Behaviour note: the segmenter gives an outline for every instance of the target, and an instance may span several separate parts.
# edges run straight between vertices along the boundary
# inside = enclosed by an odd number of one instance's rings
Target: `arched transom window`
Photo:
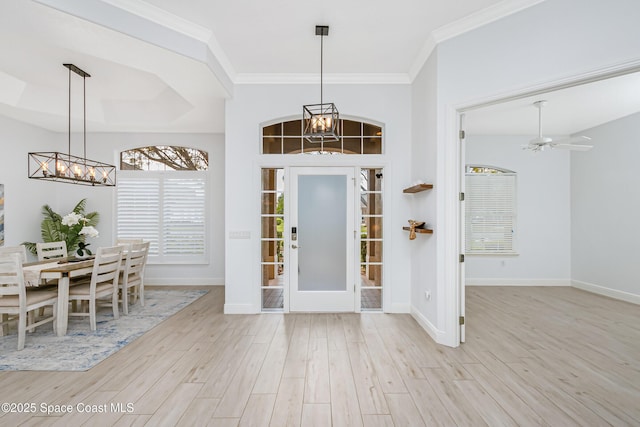
[[[341,119],[339,126],[341,136],[338,141],[310,142],[303,137],[303,120],[294,120],[275,123],[262,127],[262,154],[379,154],[383,154],[383,131],[381,126],[374,124],[353,120]]]
[[[187,170],[192,171],[208,169],[208,153],[202,150],[193,148],[177,146],[148,146],[127,150],[120,153],[120,170],[140,170],[149,171],[172,170]]]

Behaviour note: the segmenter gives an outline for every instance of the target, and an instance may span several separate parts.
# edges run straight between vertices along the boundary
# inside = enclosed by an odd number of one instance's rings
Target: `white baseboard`
[[[570,279],[515,279],[493,278],[466,278],[465,282],[466,286],[572,286],[572,283]]]
[[[258,309],[257,311],[255,306],[250,304],[224,304],[224,314],[255,314],[260,312]]]
[[[617,290],[597,285],[591,283],[574,280],[572,282],[572,286],[579,289],[616,299],[640,305],[640,295]]]
[[[414,307],[412,306],[410,311],[411,315],[416,321],[427,333],[436,343],[441,343],[445,335],[443,331],[438,330],[427,318]]]
[[[391,305],[391,310],[387,312],[394,313],[410,313],[411,311],[411,306],[408,304],[402,304],[396,303]]]
[[[224,286],[224,278],[157,278],[153,278],[145,277],[145,285],[156,286]]]

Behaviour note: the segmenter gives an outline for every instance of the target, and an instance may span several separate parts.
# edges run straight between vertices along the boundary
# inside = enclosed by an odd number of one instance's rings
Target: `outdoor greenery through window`
[[[165,170],[185,170],[189,171],[208,170],[208,152],[193,148],[174,146],[147,146],[124,151],[120,154],[120,170],[158,171]]]
[[[207,263],[207,237],[206,216],[208,155],[205,151],[185,147],[157,146],[128,150],[121,153],[121,168],[117,190],[116,238],[141,238],[150,242],[149,263]]]
[[[378,125],[357,121],[341,119],[339,126],[341,136],[339,141],[326,141],[322,143],[312,143],[303,138],[303,120],[296,120],[281,122],[263,127],[262,138],[262,154],[299,154],[299,153],[320,155],[343,154],[383,154],[383,136],[382,127]]]
[[[262,309],[266,311],[273,310],[282,310],[284,306],[284,275],[285,271],[284,242],[284,168],[263,168],[261,175],[261,272],[261,287]]]
[[[466,167],[465,186],[465,222],[466,254],[515,254],[516,216],[516,173],[512,171],[489,166],[469,165]]]
[[[382,310],[383,278],[383,226],[382,169],[376,168],[363,168],[360,172],[360,192],[361,222],[360,233],[361,237],[360,254],[361,304],[361,310]]]

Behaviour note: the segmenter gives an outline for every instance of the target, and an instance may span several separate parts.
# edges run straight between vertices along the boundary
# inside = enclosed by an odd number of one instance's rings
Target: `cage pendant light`
[[[321,38],[320,67],[320,104],[311,104],[303,106],[303,122],[304,128],[303,135],[308,142],[315,143],[322,143],[325,141],[338,141],[340,137],[339,132],[339,113],[337,108],[334,103],[324,103],[323,94],[323,38],[328,35],[329,30],[329,26],[316,26],[315,34]]]
[[[62,182],[75,184],[95,186],[116,186],[116,166],[92,160],[86,158],[86,78],[91,76],[83,70],[72,64],[63,64],[69,71],[68,136],[68,152],[28,152],[28,178]],[[72,72],[83,78],[83,158],[71,154],[71,82]]]

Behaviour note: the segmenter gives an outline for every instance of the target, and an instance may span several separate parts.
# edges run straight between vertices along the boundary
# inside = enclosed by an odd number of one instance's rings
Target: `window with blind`
[[[516,173],[512,171],[484,166],[467,166],[467,171],[465,179],[465,220],[466,254],[516,254],[515,246],[516,224]]]
[[[206,220],[206,171],[190,171],[186,172],[174,171],[161,172],[149,171],[142,172],[122,171],[119,175],[117,191],[117,205],[116,226],[117,238],[141,238],[150,242],[149,263],[207,263],[206,251],[207,233]]]

